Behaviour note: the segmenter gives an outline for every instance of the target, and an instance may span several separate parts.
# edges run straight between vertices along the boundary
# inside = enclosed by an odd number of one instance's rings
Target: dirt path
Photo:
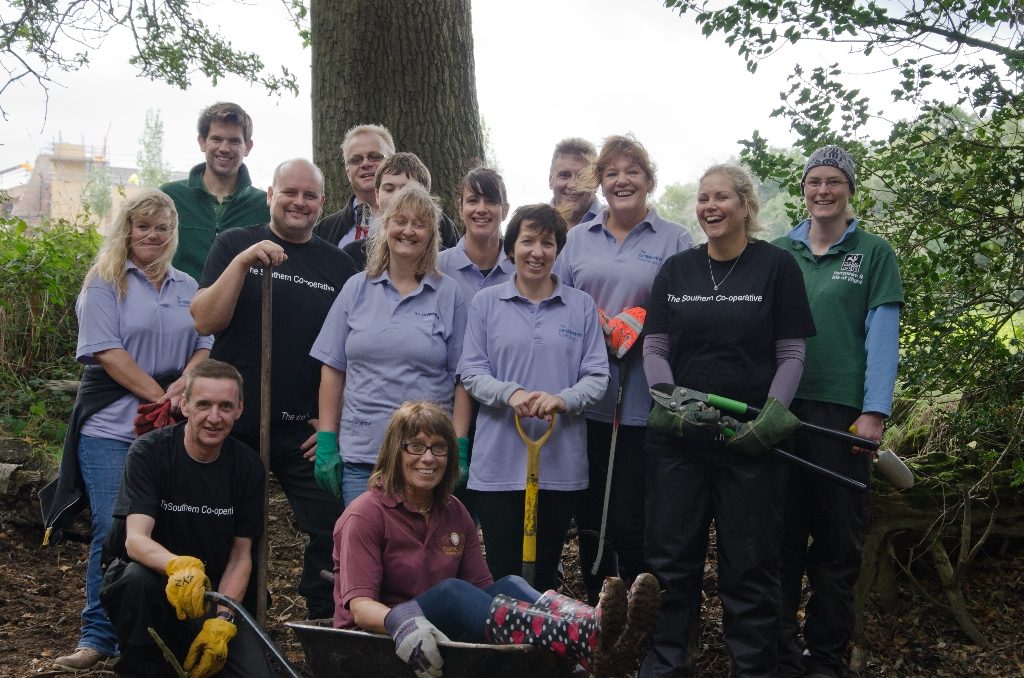
[[[949,618],[924,601],[921,596],[904,589],[898,609],[883,614],[874,600],[869,606],[867,623],[869,644],[867,667],[857,675],[864,678],[996,677],[1024,676],[1024,551],[1018,550],[979,560],[964,590],[975,619],[994,642],[996,649],[986,652],[968,643]],[[40,548],[38,528],[30,526],[35,512],[25,496],[18,501],[0,502],[0,676],[16,677],[71,675],[54,670],[52,659],[74,648],[77,638],[80,612],[84,599],[84,575],[88,546],[74,541],[50,548]],[[283,623],[304,618],[305,604],[295,590],[301,566],[302,536],[292,526],[288,507],[280,493],[274,493],[270,520],[272,553],[270,583],[274,596],[268,624],[271,634],[297,667],[302,665],[302,650]],[[700,676],[725,676],[728,672],[728,658],[721,641],[721,611],[714,596],[714,567],[709,563],[705,584],[704,623],[700,640]],[[570,587],[578,584],[578,567],[572,550],[566,553]],[[78,676],[112,676],[110,671],[79,672]],[[933,596],[937,592],[925,582]]]

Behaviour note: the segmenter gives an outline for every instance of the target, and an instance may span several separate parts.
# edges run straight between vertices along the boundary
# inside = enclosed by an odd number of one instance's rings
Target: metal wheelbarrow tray
[[[305,622],[287,622],[303,646],[307,669],[318,678],[341,676],[355,678],[415,678],[411,668],[399,659],[395,652],[394,642],[388,636],[355,630],[333,628],[329,619]],[[497,645],[453,642],[441,642],[440,649],[444,662],[444,676],[454,678],[556,678],[571,675],[571,667],[550,652],[526,645]]]

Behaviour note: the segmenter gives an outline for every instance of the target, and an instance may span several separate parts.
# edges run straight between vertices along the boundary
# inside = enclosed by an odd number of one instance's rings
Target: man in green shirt
[[[174,200],[179,217],[179,245],[172,265],[199,280],[202,274],[208,252],[218,232],[236,227],[267,223],[270,219],[266,192],[252,186],[248,171],[243,161],[252,149],[252,119],[241,107],[232,103],[218,102],[203,110],[198,121],[198,145],[207,160],[192,168],[187,179],[165,184],[160,188]]]

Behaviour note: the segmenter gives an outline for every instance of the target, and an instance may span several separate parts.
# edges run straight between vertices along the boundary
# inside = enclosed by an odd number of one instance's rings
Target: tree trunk
[[[398,150],[415,152],[432,172],[432,193],[439,197],[447,210],[453,202],[458,184],[473,159],[484,157],[475,82],[470,0],[433,0],[429,2],[407,2],[400,0],[311,0],[313,153],[325,176],[329,212],[340,208],[350,192],[340,148],[345,130],[360,123],[380,123],[391,130]]]

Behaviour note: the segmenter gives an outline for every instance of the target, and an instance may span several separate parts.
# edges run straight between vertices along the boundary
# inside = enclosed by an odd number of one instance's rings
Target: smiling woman
[[[346,506],[365,491],[390,415],[406,397],[435,401],[453,416],[460,436],[467,436],[471,404],[461,385],[456,385],[455,370],[461,350],[466,316],[466,302],[456,282],[436,269],[439,234],[439,209],[427,190],[417,182],[410,182],[389,201],[380,217],[382,224],[370,238],[367,270],[352,277],[345,285],[327,317],[309,355],[323,363],[319,395],[319,420],[316,457],[316,477],[321,486],[343,496]]]
[[[159,190],[145,189],[124,203],[84,283],[76,308],[79,324],[77,359],[86,366],[69,425],[60,474],[65,479],[81,478],[91,511],[92,535],[86,585],[87,598],[79,647],[73,654],[56,659],[58,666],[77,669],[89,668],[105,658],[118,655],[117,637],[99,602],[101,577],[100,552],[111,525],[111,513],[130,443],[137,438],[133,422],[140,403],[166,403],[175,411],[186,382],[180,375],[207,357],[213,339],[198,336],[189,313],[189,304],[197,289],[195,280],[170,265],[177,245],[177,214],[170,198]],[[55,502],[59,506],[65,497],[56,497]]]
[[[403,403],[389,421],[369,483],[371,489],[354,500],[339,519],[334,532],[335,588],[334,626],[388,633],[395,641],[396,653],[421,676],[439,676],[444,665],[437,644],[450,639],[467,642],[528,643],[560,654],[600,676],[621,675],[621,670],[635,660],[638,644],[657,616],[659,590],[650,574],[636,580],[628,606],[625,583],[617,579],[607,580],[600,611],[552,591],[541,594],[516,575],[494,581],[482,557],[477,531],[467,510],[451,493],[460,472],[451,455],[456,448],[455,431],[446,413],[434,404],[420,401]],[[628,616],[632,629],[623,630]]]
[[[557,255],[565,243],[567,226],[560,214],[548,204],[518,207],[509,223],[503,251],[516,267],[513,279],[478,292],[471,305],[464,349],[459,365],[459,374],[468,392],[480,403],[468,485],[483,529],[489,569],[498,578],[521,571],[527,460],[517,432],[517,417],[529,437],[539,438],[553,415],[560,415],[540,461],[537,531],[536,586],[553,589],[565,534],[587,485],[585,408],[599,400],[608,385],[608,362],[596,309],[589,295],[561,284],[551,272]]]

